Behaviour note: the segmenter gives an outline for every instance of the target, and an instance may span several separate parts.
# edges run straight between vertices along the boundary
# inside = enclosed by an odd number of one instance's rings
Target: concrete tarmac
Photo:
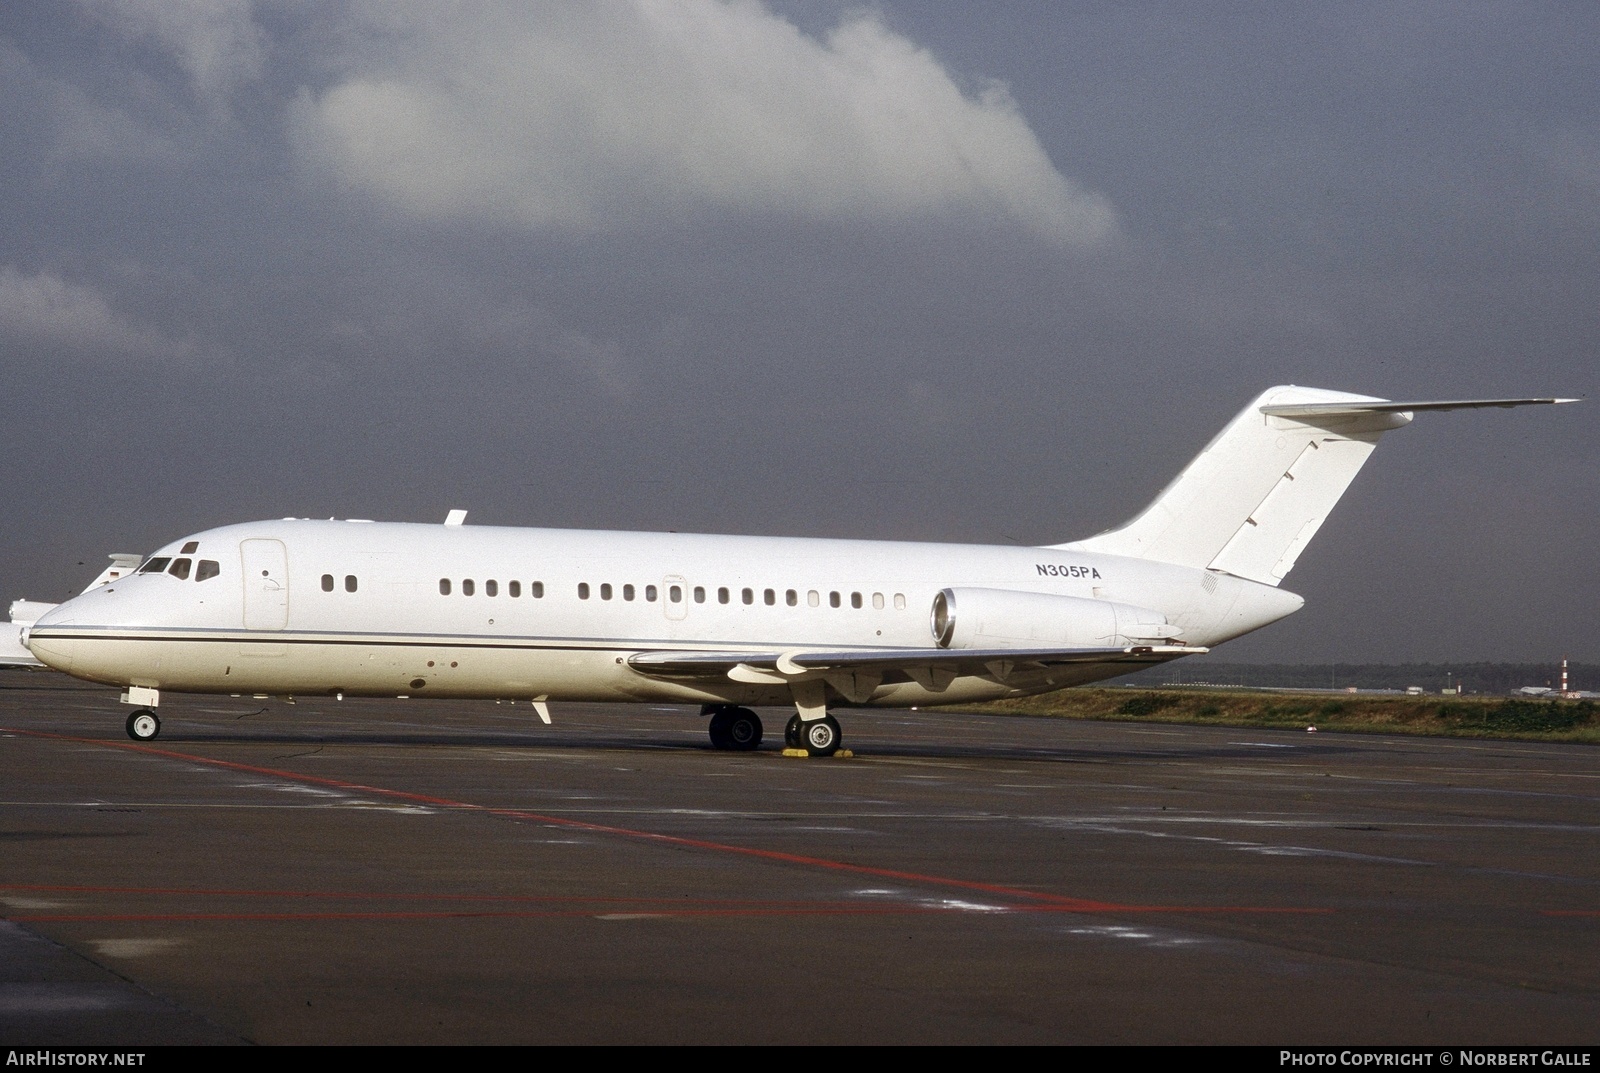
[[[1600,750],[1581,746],[1155,726],[904,711],[840,712],[853,759],[789,759],[779,753],[784,711],[764,711],[769,741],[753,755],[713,751],[694,708],[555,704],[550,728],[525,704],[166,697],[157,742],[130,742],[115,693],[45,672],[2,672],[0,696],[0,1043],[898,1043],[1595,1044],[1600,1030]]]

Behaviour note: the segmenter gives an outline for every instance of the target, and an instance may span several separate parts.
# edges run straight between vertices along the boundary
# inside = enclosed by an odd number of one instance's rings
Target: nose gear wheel
[[[131,713],[126,722],[126,731],[129,737],[136,741],[149,741],[154,739],[158,736],[160,729],[160,721],[154,712],[148,709],[141,709]]]

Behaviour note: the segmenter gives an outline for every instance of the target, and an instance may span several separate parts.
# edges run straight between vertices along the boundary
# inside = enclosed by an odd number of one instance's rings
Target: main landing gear
[[[763,734],[763,726],[757,714],[747,708],[724,706],[707,706],[703,713],[710,714],[709,735],[714,748],[737,751],[752,751],[759,747]]]
[[[787,748],[804,750],[812,756],[831,756],[839,750],[842,740],[840,724],[830,714],[812,721],[803,721],[797,713],[790,717],[785,729],[785,743]]]
[[[712,745],[718,749],[737,751],[753,751],[760,745],[763,735],[761,719],[750,709],[728,705],[705,705],[701,712],[711,717],[708,729]],[[842,733],[839,723],[830,715],[824,714],[818,718],[803,721],[798,713],[790,717],[785,727],[784,740],[787,749],[802,750],[812,756],[832,756],[841,749]]]
[[[151,741],[158,736],[160,729],[160,722],[154,711],[149,709],[139,709],[130,714],[126,722],[126,731],[129,737],[136,741]]]

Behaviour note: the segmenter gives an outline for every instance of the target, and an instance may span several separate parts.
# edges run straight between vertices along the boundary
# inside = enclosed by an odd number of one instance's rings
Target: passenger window
[[[587,600],[590,596],[590,586],[587,582],[578,584],[578,595],[581,600]]]
[[[718,592],[718,602],[721,604],[728,604],[730,601],[730,593],[728,588],[724,587],[719,587]]]
[[[776,601],[774,589],[765,589],[763,595],[764,603],[769,606],[774,605]]]
[[[452,583],[450,579],[446,578],[441,578],[439,582],[439,593],[444,596],[451,596],[452,588]]]
[[[816,590],[809,590],[807,594],[807,600],[808,606],[815,608],[820,606],[820,593]]]
[[[900,610],[906,609],[906,599],[904,595],[897,593],[894,597],[894,605],[895,609]]]
[[[754,603],[754,597],[753,590],[749,588],[744,588],[741,592],[741,596],[742,602],[746,605],[750,605]]]
[[[670,585],[668,591],[669,601],[673,603],[679,603],[683,602],[683,592],[681,586],[677,585]]]
[[[874,609],[881,610],[885,608],[885,600],[883,594],[874,592],[872,596],[872,605]]]
[[[200,560],[197,567],[196,580],[201,582],[220,575],[220,566],[218,561],[212,560]]]
[[[836,591],[831,591],[829,594],[829,605],[833,608],[839,608],[841,605],[840,593]]]
[[[512,598],[520,598],[521,594],[521,585],[520,581],[513,580],[508,583],[508,596]]]
[[[542,598],[544,595],[544,586],[542,581],[536,581],[531,583],[530,588],[531,593],[534,598]]]
[[[464,579],[462,582],[462,591],[464,596],[472,597],[475,593],[475,583],[473,579]]]
[[[861,592],[853,592],[851,595],[851,606],[855,609],[859,609],[863,607],[863,600]]]
[[[346,575],[344,579],[344,588],[347,593],[355,593],[358,588],[357,576],[353,575]]]
[[[174,560],[168,572],[173,576],[181,580],[188,580],[191,571],[192,561],[187,558],[179,558]]]
[[[611,600],[613,595],[613,589],[611,583],[602,583],[600,586],[600,598],[607,601]]]
[[[496,580],[491,579],[485,581],[485,595],[488,597],[496,597],[498,594],[498,584]],[[352,588],[350,591],[354,591]]]
[[[164,571],[171,562],[171,557],[162,557],[158,558],[151,558],[140,568],[139,573],[159,573]]]
[[[180,551],[180,555],[192,555],[198,551],[198,541],[189,541],[184,544]]]
[[[703,604],[706,600],[706,591],[704,587],[697,585],[694,589],[694,602]]]
[[[786,604],[791,607],[798,606],[798,595],[796,590],[786,590]]]
[[[626,601],[634,601],[636,594],[636,590],[634,585],[626,583],[623,587],[623,599]]]
[[[655,602],[658,596],[657,587],[654,585],[647,585],[645,588],[645,600],[648,602]]]
[[[330,592],[334,591],[334,577],[330,574],[325,574],[321,576],[320,582],[322,591],[326,592]]]

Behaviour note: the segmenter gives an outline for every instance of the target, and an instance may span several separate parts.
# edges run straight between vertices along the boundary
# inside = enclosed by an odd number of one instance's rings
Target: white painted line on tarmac
[[[174,947],[184,944],[188,940],[177,938],[137,937],[126,938],[89,939],[89,942],[101,956],[124,959],[134,959],[161,953]]]

